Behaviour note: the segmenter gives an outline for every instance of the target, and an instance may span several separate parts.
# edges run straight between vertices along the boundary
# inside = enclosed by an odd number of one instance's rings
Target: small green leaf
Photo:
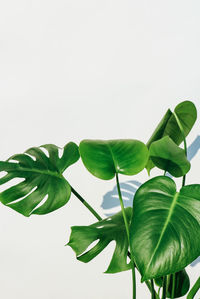
[[[109,267],[105,273],[114,273],[123,271],[127,270],[131,268],[130,264],[127,264],[128,242],[122,212],[120,212],[112,216],[107,218],[103,220],[93,224],[89,226],[73,226],[70,238],[68,245],[73,249],[76,254],[78,260],[86,263],[90,261],[98,255],[110,242],[114,240],[116,242],[116,246]],[[129,224],[130,222],[132,211],[131,207],[125,209],[126,216]],[[99,240],[97,244],[91,249],[87,250],[90,244],[97,240]]]
[[[178,117],[179,120],[183,128],[185,138],[188,135],[192,128],[197,118],[197,111],[195,105],[190,101],[184,101],[179,104],[175,107],[174,111]],[[163,134],[163,136],[169,136],[178,146],[183,141],[183,137],[181,132],[174,115],[172,115],[167,124],[165,130]]]
[[[83,140],[80,144],[79,149],[82,161],[87,169],[95,176],[101,179],[106,180],[112,179],[115,175],[117,173],[128,175],[133,175],[138,173],[143,170],[147,162],[148,158],[148,150],[146,146],[141,142],[137,140],[130,140],[110,140],[106,141],[102,140]]]
[[[158,125],[147,143],[147,147],[149,148],[152,143],[153,142],[158,140],[165,136],[169,136],[177,145],[180,145],[183,140],[183,136],[178,125],[174,115],[170,110],[168,110],[161,121]],[[177,105],[174,110],[183,128],[185,137],[188,135],[192,128],[197,118],[197,111],[195,105],[190,101],[184,101]],[[148,173],[150,173],[150,171],[154,166],[153,162],[152,161],[150,157],[146,166]]]
[[[175,274],[175,294],[174,292],[175,297],[173,298],[178,298],[184,296],[188,291],[190,287],[190,282],[189,277],[185,269],[180,271]],[[169,283],[167,291],[167,298],[171,298],[172,296],[172,275],[170,275]],[[161,287],[162,287],[162,281],[163,281],[162,277],[160,278],[155,279],[156,284]]]
[[[174,143],[170,137],[166,136],[157,141],[153,142],[150,147],[149,151],[150,157],[154,164],[159,168],[169,172],[172,175],[176,177],[180,177],[185,175],[190,169],[190,163],[186,158],[184,150],[180,148]]]
[[[161,120],[158,125],[154,131],[152,135],[148,141],[146,145],[147,145],[148,149],[153,142],[158,140],[162,138],[165,131],[165,129],[167,125],[167,124],[172,116],[173,115],[170,109],[168,109],[164,116]]]
[[[17,154],[9,158],[6,162],[0,161],[0,171],[4,171],[8,173],[0,179],[0,185],[1,185],[15,178],[24,178],[24,181],[17,184],[0,193],[0,201],[5,205],[17,211],[25,216],[29,216],[32,214],[47,214],[61,207],[67,203],[71,194],[71,188],[69,184],[62,175],[63,171],[78,160],[80,156],[79,155],[78,147],[75,143],[71,142],[64,147],[63,155],[59,159],[58,147],[51,144],[44,145],[40,147],[35,147],[28,149],[24,154]],[[48,152],[48,156],[43,152],[41,148],[45,148]],[[45,202],[42,202],[46,195],[48,196]]]
[[[135,262],[142,276],[142,281],[163,276],[180,271],[197,258],[200,254],[200,185],[190,185],[182,187],[178,193],[176,190],[176,186],[174,182],[170,177],[160,176],[152,179],[143,184],[136,192],[133,205],[133,216],[130,228],[130,242],[133,252]]]

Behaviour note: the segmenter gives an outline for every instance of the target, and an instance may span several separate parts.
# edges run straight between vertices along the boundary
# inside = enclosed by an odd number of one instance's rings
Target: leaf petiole
[[[81,201],[83,205],[85,205],[86,208],[95,216],[97,220],[101,221],[102,219],[101,217],[92,207],[77,191],[70,185],[71,187],[71,192]]]

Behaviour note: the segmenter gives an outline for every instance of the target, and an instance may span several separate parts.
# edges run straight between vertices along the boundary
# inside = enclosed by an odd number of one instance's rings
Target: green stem
[[[200,288],[200,277],[199,277],[194,285],[190,291],[187,297],[187,299],[193,299],[196,294]]]
[[[174,299],[175,294],[175,290],[176,276],[174,272],[171,276],[172,278],[172,294],[171,299]]]
[[[162,299],[166,299],[166,282],[167,278],[165,275],[163,278],[163,288]]]
[[[85,206],[96,218],[99,221],[103,220],[102,219],[100,215],[93,209],[81,195],[71,186],[71,191]],[[145,283],[150,291],[151,293],[151,284],[147,281],[145,281]],[[159,297],[155,291],[156,299],[159,299]],[[131,260],[131,256],[129,252],[128,251],[128,255]]]
[[[154,284],[153,279],[151,279],[151,289],[152,293],[151,291],[152,296],[151,297],[152,299],[156,299],[155,295]]]
[[[185,155],[187,158],[187,146],[186,139],[185,135],[184,130],[180,121],[176,113],[174,111],[175,120],[176,118],[177,123],[182,135],[184,144],[184,149]],[[172,297],[170,298],[174,299],[175,291],[176,278],[175,274],[176,273],[172,274]],[[185,186],[186,179],[186,175],[184,175],[182,181],[182,187]]]
[[[97,220],[101,221],[102,219],[100,215],[92,208],[86,200],[84,200],[82,196],[71,186],[71,192],[80,200],[91,213],[95,216]]]
[[[181,123],[178,117],[174,111],[175,120],[176,118],[177,123],[182,135],[184,144],[184,149],[186,157],[187,157],[187,145],[185,136],[183,128]],[[182,186],[183,186],[185,185],[186,175],[183,176]]]
[[[121,208],[124,221],[127,235],[128,242],[130,249],[130,253],[131,253],[130,257],[131,261],[132,274],[133,290],[133,299],[136,299],[136,283],[135,270],[135,266],[134,264],[132,250],[130,245],[129,228],[129,227],[125,211],[122,197],[120,187],[118,175],[116,172],[116,177],[117,187],[119,198]]]

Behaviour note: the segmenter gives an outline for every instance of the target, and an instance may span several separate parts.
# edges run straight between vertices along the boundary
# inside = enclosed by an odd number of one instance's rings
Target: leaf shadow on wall
[[[104,212],[104,215],[108,217],[109,216],[111,216],[115,213],[111,211],[110,210],[121,207],[118,198],[117,186],[113,186],[115,187],[110,191],[109,191],[103,196],[103,200],[101,206]],[[120,183],[121,192],[125,207],[129,207],[133,205],[133,200],[135,193],[142,183],[136,180],[131,180],[126,182]],[[198,135],[188,148],[187,153],[187,157],[190,162],[194,157],[195,157],[198,152],[200,148],[200,136]],[[190,266],[194,266],[198,263],[200,263],[200,258],[199,256]],[[168,174],[171,178],[172,176]]]

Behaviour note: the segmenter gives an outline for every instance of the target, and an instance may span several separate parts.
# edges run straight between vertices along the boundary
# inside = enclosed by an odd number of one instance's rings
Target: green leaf
[[[148,158],[148,150],[146,146],[141,142],[137,140],[130,140],[109,140],[108,141],[102,140],[83,140],[80,144],[79,149],[82,160],[86,168],[95,176],[101,179],[106,180],[112,179],[115,175],[117,173],[128,175],[133,175],[138,173],[143,170],[147,162]]]
[[[5,205],[17,211],[25,216],[29,216],[32,214],[47,214],[61,207],[67,203],[71,194],[71,188],[69,184],[62,175],[63,171],[79,159],[79,154],[78,147],[75,143],[71,142],[64,147],[63,155],[60,159],[59,156],[58,147],[52,144],[44,145],[40,147],[35,147],[28,149],[24,154],[17,154],[9,158],[6,162],[0,161],[0,171],[4,171],[8,173],[0,179],[0,185],[6,183],[15,178],[24,178],[24,181],[17,184],[0,193],[0,201]],[[48,152],[48,156],[43,152],[41,148],[45,148]],[[48,196],[45,202],[43,202],[45,196]]]
[[[175,107],[174,111],[178,117],[179,120],[183,128],[185,138],[188,135],[192,128],[197,118],[197,111],[195,106],[192,102],[188,101],[184,101],[179,104]],[[178,146],[183,141],[183,137],[181,132],[174,115],[172,115],[167,124],[164,132],[163,136],[169,136]]]
[[[189,277],[185,269],[180,271],[175,274],[175,294],[174,292],[175,297],[173,298],[178,298],[184,296],[188,291],[190,287],[190,282]],[[169,284],[167,290],[167,298],[171,298],[172,296],[172,275],[170,275]],[[157,279],[159,278],[155,279],[155,281],[158,286],[162,287],[162,283],[163,279],[162,278]]]
[[[130,228],[130,244],[132,248],[135,262],[142,276],[142,281],[163,276],[180,271],[197,258],[200,254],[200,185],[190,185],[182,187],[178,193],[176,190],[176,186],[174,182],[170,177],[160,176],[152,179],[143,184],[136,192],[133,205],[133,216]]]
[[[70,238],[68,245],[73,249],[76,254],[78,260],[86,263],[90,261],[98,255],[110,242],[114,240],[116,242],[116,246],[109,267],[105,273],[114,273],[123,271],[127,270],[131,268],[130,264],[127,264],[128,242],[122,212],[120,212],[112,216],[107,218],[103,220],[93,224],[89,226],[73,226]],[[125,211],[127,218],[128,223],[130,224],[131,216],[132,212],[132,208],[128,207]],[[87,248],[96,240],[99,240],[97,244],[90,249]]]
[[[170,109],[168,109],[164,116],[161,120],[156,128],[153,133],[149,140],[148,140],[147,144],[146,144],[149,149],[150,146],[153,142],[158,140],[162,138],[165,131],[165,129],[169,120],[172,116],[173,115]]]
[[[190,163],[186,158],[184,150],[180,148],[174,143],[170,137],[166,136],[159,140],[152,143],[149,150],[150,157],[154,164],[159,168],[169,172],[169,173],[175,177],[180,177],[185,175],[190,169]]]
[[[168,110],[161,121],[158,125],[147,143],[147,147],[149,148],[152,143],[153,142],[158,140],[165,136],[169,136],[177,145],[180,145],[183,140],[183,136],[178,125],[174,115],[170,110]],[[182,102],[176,106],[174,111],[178,117],[181,124],[183,128],[185,137],[188,135],[192,128],[197,118],[197,111],[195,105],[190,101],[186,101]],[[154,167],[154,165],[151,159],[149,159],[146,168],[148,172],[150,174],[150,170]]]

